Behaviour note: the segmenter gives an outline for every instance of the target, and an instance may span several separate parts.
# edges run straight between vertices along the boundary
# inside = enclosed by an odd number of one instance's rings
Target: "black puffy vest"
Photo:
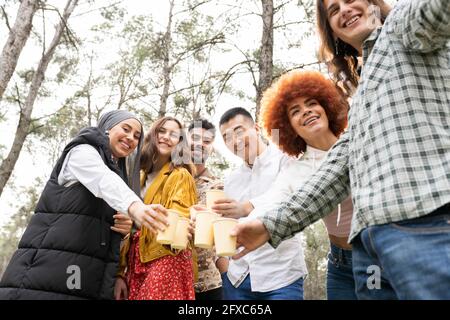
[[[0,282],[0,299],[112,299],[119,257],[120,235],[110,230],[113,223],[114,210],[101,199],[97,198],[80,183],[67,187],[58,185],[58,176],[67,153],[74,147],[81,144],[89,144],[96,148],[107,166],[120,175],[119,168],[112,162],[108,137],[97,128],[87,128],[82,130],[78,136],[67,145],[54,168],[41,196],[30,222],[19,243],[18,249],[14,254]],[[78,278],[80,286],[77,288]],[[126,179],[123,173],[121,178]]]

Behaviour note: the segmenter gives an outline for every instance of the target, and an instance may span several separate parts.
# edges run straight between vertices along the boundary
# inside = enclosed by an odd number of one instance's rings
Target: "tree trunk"
[[[158,114],[159,118],[165,116],[167,109],[167,101],[169,96],[169,92],[171,80],[171,74],[173,66],[172,67],[170,63],[171,47],[172,38],[171,34],[172,22],[173,15],[174,1],[170,1],[169,18],[167,28],[163,39],[164,49],[164,54],[163,75],[162,73],[163,81],[163,90],[160,101],[160,109]]]
[[[38,0],[23,0],[20,5],[14,25],[11,29],[7,40],[0,57],[0,101],[14,72],[22,50],[26,43],[31,31],[33,17],[38,7]]]
[[[57,25],[53,39],[49,47],[41,59],[32,80],[27,98],[23,107],[20,112],[20,116],[19,123],[17,127],[13,144],[7,157],[2,162],[0,168],[0,197],[5,186],[11,175],[19,156],[24,142],[29,132],[33,107],[35,101],[39,90],[43,82],[48,65],[53,56],[56,48],[59,43],[65,29],[67,21],[77,4],[78,0],[68,0],[60,23]]]
[[[260,103],[262,96],[263,92],[271,85],[273,73],[273,23],[274,11],[273,0],[261,0],[263,10],[262,14],[263,26],[263,30],[260,50],[259,65],[259,77],[256,100],[256,118],[258,121],[260,107]]]

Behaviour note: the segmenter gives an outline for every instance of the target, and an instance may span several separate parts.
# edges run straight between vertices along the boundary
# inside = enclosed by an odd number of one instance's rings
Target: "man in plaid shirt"
[[[450,0],[411,0],[399,2],[388,16],[383,26],[379,23],[360,41],[355,36],[353,45],[362,55],[363,65],[359,86],[353,100],[349,116],[349,128],[332,149],[326,161],[315,175],[283,204],[259,219],[241,224],[235,230],[239,243],[246,248],[234,258],[238,258],[268,241],[276,248],[280,243],[331,212],[351,191],[354,208],[351,234],[349,240],[353,246],[353,263],[358,299],[450,299],[450,63]],[[325,0],[331,26],[334,13],[340,19],[342,32],[352,18],[362,16],[351,13],[369,9],[366,1]]]

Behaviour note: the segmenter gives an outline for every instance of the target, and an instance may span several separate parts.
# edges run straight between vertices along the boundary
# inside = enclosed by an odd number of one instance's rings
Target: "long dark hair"
[[[358,51],[350,45],[344,42],[338,38],[336,42],[331,27],[329,23],[326,9],[324,5],[324,0],[316,0],[316,11],[317,27],[320,38],[320,43],[318,55],[320,60],[326,63],[333,79],[340,88],[344,91],[347,96],[351,96],[358,85],[359,77],[357,70],[358,64]],[[381,16],[381,21],[383,24],[386,16]],[[373,4],[372,0],[367,0],[368,2]]]
[[[161,127],[168,121],[173,121],[177,123],[180,128],[180,140],[173,151],[170,161],[170,169],[173,170],[174,168],[183,167],[188,170],[190,174],[195,174],[195,168],[192,163],[190,151],[187,141],[183,126],[179,120],[173,117],[167,116],[155,121],[145,136],[141,154],[140,168],[147,174],[151,172],[159,156],[159,152],[157,147],[158,137],[158,133]]]

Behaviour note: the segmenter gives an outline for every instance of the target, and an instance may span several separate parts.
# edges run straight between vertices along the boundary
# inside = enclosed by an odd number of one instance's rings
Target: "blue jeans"
[[[356,292],[359,299],[450,299],[450,203],[426,216],[383,225],[367,227],[353,240],[353,265],[356,284]]]
[[[357,299],[355,291],[355,283],[352,266],[352,250],[347,250],[339,248],[331,243],[330,246],[330,251],[328,255],[327,280],[327,300],[355,300]]]
[[[303,300],[303,279],[301,278],[297,280],[293,283],[285,287],[275,290],[267,292],[252,292],[251,287],[250,281],[250,277],[248,274],[238,288],[234,287],[229,280],[226,273],[222,273],[222,284],[224,300]]]

